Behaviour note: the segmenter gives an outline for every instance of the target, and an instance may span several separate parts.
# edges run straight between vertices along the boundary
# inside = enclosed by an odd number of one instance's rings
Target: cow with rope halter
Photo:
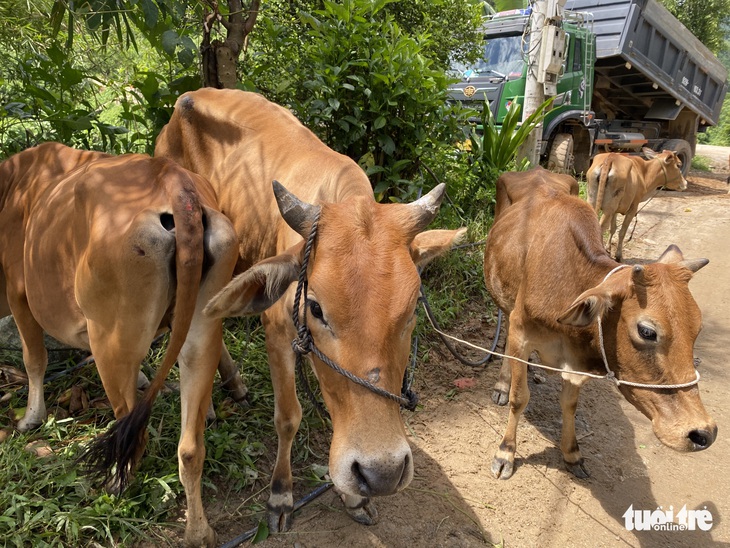
[[[693,355],[694,343],[702,326],[701,313],[687,286],[694,273],[709,262],[705,259],[685,260],[677,246],[670,246],[654,264],[628,266],[613,261],[603,246],[600,228],[593,210],[545,170],[533,170],[518,177],[508,173],[497,188],[517,198],[502,209],[488,235],[484,263],[485,281],[490,294],[508,318],[506,355],[493,396],[494,403],[510,405],[507,429],[492,463],[492,474],[503,480],[513,475],[518,421],[530,398],[527,382],[527,358],[536,350],[541,363],[561,372],[563,383],[560,399],[563,421],[560,446],[568,470],[581,479],[589,476],[575,436],[575,414],[580,388],[589,377],[606,376],[613,380],[623,396],[652,421],[655,434],[662,443],[678,451],[700,451],[710,446],[717,436],[717,426],[700,401]],[[529,187],[531,192],[522,192],[520,186]]]
[[[157,139],[155,155],[168,157],[207,178],[216,190],[219,205],[233,224],[239,241],[238,275],[225,290],[211,301],[206,312],[214,317],[262,314],[275,400],[274,420],[279,440],[268,505],[270,531],[277,532],[290,529],[293,504],[291,462],[291,447],[302,416],[295,385],[295,365],[299,355],[310,359],[333,425],[328,471],[350,514],[358,521],[369,525],[378,519],[372,497],[392,494],[406,487],[413,477],[413,460],[400,414],[400,406],[414,403],[407,393],[400,395],[421,286],[417,268],[447,250],[463,236],[464,230],[424,230],[436,215],[444,193],[443,184],[411,204],[377,204],[368,177],[354,161],[328,148],[287,110],[254,93],[206,88],[179,97],[171,120]]]
[[[623,215],[623,221],[619,232],[615,258],[620,262],[622,258],[623,243],[627,230],[637,213],[640,203],[650,199],[655,191],[660,188],[683,191],[687,188],[687,183],[681,171],[682,163],[676,152],[666,150],[660,153],[644,147],[643,152],[647,160],[638,156],[615,153],[603,153],[595,157],[586,175],[587,181],[587,199],[597,214],[603,212],[600,225],[603,234],[608,230],[607,251],[611,252],[612,239],[617,227],[617,214]]]

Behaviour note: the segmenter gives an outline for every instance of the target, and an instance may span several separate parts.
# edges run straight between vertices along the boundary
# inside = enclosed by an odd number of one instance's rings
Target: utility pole
[[[531,10],[530,20],[527,75],[522,119],[523,123],[548,97],[557,95],[556,85],[564,62],[565,46],[565,34],[562,28],[562,9],[567,0],[530,0]],[[519,156],[527,158],[533,166],[538,165],[543,128],[541,122],[532,132],[521,148]]]

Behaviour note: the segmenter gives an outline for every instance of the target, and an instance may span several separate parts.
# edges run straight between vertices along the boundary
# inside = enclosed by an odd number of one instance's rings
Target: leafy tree
[[[726,35],[723,27],[730,21],[730,0],[659,0],[663,5],[713,52],[717,55],[726,49]]]

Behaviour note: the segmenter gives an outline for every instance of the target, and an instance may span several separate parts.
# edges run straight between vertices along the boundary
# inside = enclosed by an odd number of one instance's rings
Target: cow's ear
[[[643,146],[642,151],[644,155],[645,155],[647,159],[651,159],[655,158],[658,154],[657,152],[649,148]]]
[[[456,230],[433,230],[420,233],[416,235],[410,247],[413,260],[417,267],[421,268],[438,256],[448,251],[465,237],[467,229],[463,228]]]
[[[230,283],[211,299],[204,310],[205,315],[215,318],[223,317],[256,315],[266,310],[282,297],[292,282],[297,281],[301,265],[301,253],[305,242],[300,243],[277,256],[263,260],[235,278]]]
[[[596,319],[610,309],[612,301],[610,294],[603,288],[600,285],[581,294],[557,320],[559,323],[576,327],[584,327],[596,321]]]

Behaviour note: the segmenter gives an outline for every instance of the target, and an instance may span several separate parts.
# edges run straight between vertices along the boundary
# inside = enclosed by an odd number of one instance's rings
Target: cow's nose
[[[717,432],[717,426],[712,431],[701,429],[692,430],[688,435],[688,437],[693,444],[696,451],[703,450],[709,447],[715,440]]]
[[[357,482],[360,493],[364,497],[389,495],[394,493],[410,481],[411,473],[411,457],[409,452],[401,459],[388,462],[377,462],[367,465],[362,464],[356,460],[351,467],[351,471]]]

